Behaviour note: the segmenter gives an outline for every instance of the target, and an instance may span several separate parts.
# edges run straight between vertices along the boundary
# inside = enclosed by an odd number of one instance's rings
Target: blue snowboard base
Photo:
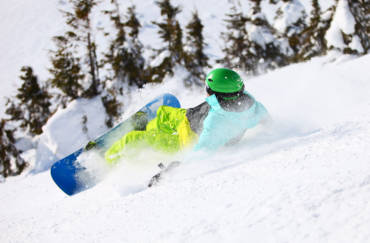
[[[84,147],[54,163],[51,168],[51,176],[54,181],[62,191],[71,196],[92,187],[100,180],[94,175],[87,173],[86,168],[78,161],[78,157],[87,150]],[[131,117],[117,125],[106,133],[94,140],[95,147],[92,149],[102,155],[112,144],[126,134],[134,129],[133,123],[135,115],[140,114],[142,118],[143,113],[148,122],[154,118],[155,118],[157,110],[161,105],[171,106],[179,108],[180,104],[178,100],[174,95],[168,94],[163,94],[150,102],[143,107]],[[83,181],[81,178],[80,174],[83,174]]]

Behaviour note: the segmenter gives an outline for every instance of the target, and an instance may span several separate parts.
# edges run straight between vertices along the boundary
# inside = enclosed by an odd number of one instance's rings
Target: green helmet
[[[211,89],[213,92],[224,93],[233,93],[241,91],[244,87],[243,81],[242,80],[238,73],[232,70],[225,68],[217,68],[208,73],[207,77],[206,75],[206,80],[207,88]]]

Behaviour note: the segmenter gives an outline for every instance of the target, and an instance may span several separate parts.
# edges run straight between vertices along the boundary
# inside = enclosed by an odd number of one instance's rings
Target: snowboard
[[[132,130],[144,130],[146,123],[155,118],[157,110],[162,105],[170,106],[180,108],[180,103],[174,95],[166,93],[158,97],[151,101],[126,120],[120,123],[110,130],[89,143],[84,147],[78,150],[53,164],[51,168],[51,177],[60,189],[68,195],[72,196],[73,195],[93,187],[98,182],[94,176],[88,172],[84,166],[77,160],[81,155],[91,150],[95,151],[103,156],[106,150],[110,148],[113,143]]]

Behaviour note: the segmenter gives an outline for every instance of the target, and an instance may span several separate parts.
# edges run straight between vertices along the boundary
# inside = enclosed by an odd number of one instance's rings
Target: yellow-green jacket
[[[169,107],[170,106],[161,106],[157,111],[157,116],[146,125],[146,129],[143,131],[132,131],[123,136],[123,137],[112,145],[105,153],[105,159],[109,164],[113,164],[120,158],[129,154],[130,150],[143,148],[149,146],[158,151],[170,153],[177,152],[193,144],[197,139],[197,134],[193,132],[190,126],[188,118],[186,116],[186,109]]]

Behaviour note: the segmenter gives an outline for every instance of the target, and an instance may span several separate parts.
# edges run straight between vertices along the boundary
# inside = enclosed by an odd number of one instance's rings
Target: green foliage
[[[84,91],[82,84],[82,82],[85,76],[81,70],[80,62],[79,58],[74,57],[69,39],[63,36],[57,36],[53,38],[57,46],[57,51],[51,51],[52,55],[51,60],[52,68],[48,69],[52,76],[50,80],[52,86],[57,88],[62,91],[63,95],[61,101],[65,107],[67,101],[72,100],[79,98]],[[74,36],[74,32],[68,32],[67,35],[70,36]]]
[[[181,12],[180,7],[171,5],[170,0],[164,0],[160,1],[155,1],[156,5],[160,8],[162,18],[164,18],[162,22],[158,22],[154,21],[152,23],[159,27],[158,33],[161,39],[162,39],[166,46],[162,48],[156,50],[156,57],[164,55],[165,56],[160,64],[156,66],[151,68],[151,82],[161,82],[163,78],[167,75],[173,75],[173,69],[176,64],[181,64],[182,66],[185,57],[185,53],[183,51],[183,45],[182,38],[183,36],[181,27],[177,19],[176,20],[176,15]]]
[[[186,27],[187,31],[187,41],[186,46],[188,50],[187,51],[185,57],[185,64],[186,68],[189,72],[189,75],[185,81],[187,85],[195,84],[200,85],[204,84],[205,75],[204,68],[211,67],[208,63],[209,57],[204,53],[204,49],[207,45],[204,40],[203,33],[203,29],[204,27],[199,16],[197,11],[195,11],[192,16],[192,20],[188,24]]]
[[[139,34],[141,25],[136,15],[135,8],[134,6],[127,8],[127,20],[124,25],[129,29],[128,33],[130,44],[131,44],[127,54],[127,62],[123,69],[126,73],[130,85],[135,84],[141,89],[145,83],[145,60],[143,56],[143,46],[139,39]]]
[[[15,145],[16,141],[14,135],[15,130],[7,129],[6,127],[7,121],[3,119],[0,122],[0,175],[4,178],[11,176],[19,175],[29,164],[20,156],[21,151],[18,151]]]
[[[97,0],[69,0],[69,2],[72,6],[73,9],[72,12],[64,11],[62,11],[64,14],[66,18],[66,23],[74,29],[81,29],[79,28],[89,29],[90,27],[90,15],[93,9],[97,4]]]
[[[348,0],[349,7],[352,14],[355,19],[356,22],[355,27],[355,33],[354,35],[359,37],[363,49],[363,53],[355,53],[358,54],[365,54],[369,53],[370,47],[370,0]]]
[[[64,35],[54,37],[53,39],[56,45],[56,50],[50,51],[51,55],[51,62],[52,66],[49,70],[52,76],[50,80],[52,86],[59,89],[62,93],[57,95],[57,100],[65,107],[69,101],[82,97],[92,98],[98,95],[100,92],[99,67],[97,55],[97,47],[95,42],[93,41],[90,15],[93,8],[98,3],[94,0],[68,0],[72,6],[72,12],[62,11],[66,18],[66,23],[71,29],[66,31]],[[85,52],[81,53],[78,52],[85,49]]]
[[[276,40],[266,43],[262,45],[251,37],[247,27],[253,26],[255,30],[257,29],[266,35],[275,35],[276,31],[271,27],[261,12],[260,1],[255,1],[250,15],[245,16],[243,12],[239,11],[237,5],[233,5],[225,20],[227,24],[227,32],[222,33],[221,35],[225,42],[225,47],[223,50],[225,56],[221,59],[217,61],[227,67],[233,69],[240,69],[254,75],[258,74],[260,68],[267,69],[273,69],[277,67],[285,65],[285,55],[281,52],[278,41]]]
[[[106,85],[111,87],[105,93],[102,98],[102,101],[108,116],[106,123],[108,127],[112,127],[114,120],[120,116],[120,110],[122,106],[116,97],[117,93],[121,95],[123,94],[124,84],[131,86],[135,85],[140,88],[144,85],[146,79],[145,75],[146,73],[144,69],[145,61],[142,55],[143,50],[143,46],[139,40],[138,36],[140,31],[141,25],[136,15],[135,6],[128,7],[124,22],[121,16],[118,2],[115,0],[110,1],[115,5],[115,9],[109,11],[105,11],[105,14],[109,15],[116,29],[116,33],[115,37],[110,44],[109,52],[105,54],[104,64],[108,65],[113,74],[113,77],[107,77],[105,81]],[[106,83],[112,83],[109,85]]]
[[[283,41],[274,28],[270,25],[265,16],[261,11],[260,1],[255,1],[255,4],[252,9],[252,14],[247,19],[247,24],[259,30],[259,32],[265,35],[269,35],[274,38],[268,42],[267,42],[262,45],[254,40],[249,36],[250,45],[248,54],[249,58],[250,66],[255,68],[252,70],[247,70],[255,74],[261,72],[257,69],[268,70],[272,70],[276,68],[284,66],[288,64],[287,59],[287,55],[281,46]]]
[[[224,20],[227,24],[227,31],[220,34],[225,43],[225,47],[223,48],[223,52],[225,56],[221,59],[216,62],[221,63],[226,67],[233,69],[237,68],[247,70],[252,70],[255,68],[248,64],[248,55],[250,43],[248,39],[248,34],[245,27],[247,19],[241,11],[239,11],[237,6],[233,5],[230,10],[230,13],[226,14],[227,18]]]
[[[93,30],[91,26],[91,14],[93,9],[97,4],[97,0],[69,0],[73,10],[72,12],[64,12],[66,17],[66,21],[67,25],[73,29],[74,34],[74,38],[69,41],[75,41],[74,46],[76,49],[81,46],[85,48],[85,54],[84,52],[79,60],[87,60],[81,63],[80,62],[80,67],[85,66],[87,70],[86,74],[84,74],[90,84],[88,88],[84,92],[81,96],[88,98],[92,98],[100,94],[101,90],[100,89],[99,66],[100,67],[97,55],[97,46],[94,40]]]
[[[283,41],[288,41],[290,51],[286,53],[285,59],[287,59],[286,64],[294,63],[295,62],[299,62],[299,53],[301,48],[307,37],[305,33],[305,29],[307,28],[306,22],[307,14],[300,2],[288,1],[283,1],[285,2],[282,7],[278,9],[277,13],[278,13],[275,19],[276,21],[282,19],[289,18],[289,16],[285,17],[290,12],[284,12],[283,9],[288,9],[294,7],[294,5],[299,4],[302,8],[300,12],[296,11],[294,14],[299,17],[292,23],[288,26],[286,26],[285,30],[281,33],[280,31],[277,36]]]
[[[302,32],[302,36],[303,36],[302,40],[300,44],[300,48],[295,58],[295,62],[300,62],[308,60],[315,56],[324,55],[327,51],[327,46],[325,38],[325,34],[330,25],[331,20],[333,15],[331,12],[331,16],[328,21],[321,19],[322,12],[319,5],[318,0],[312,0],[312,9],[310,19],[310,23]]]
[[[18,90],[16,97],[12,100],[8,99],[7,105],[6,114],[10,116],[10,120],[20,122],[20,127],[29,132],[32,136],[37,135],[42,133],[42,126],[45,124],[52,113],[50,110],[51,103],[50,102],[51,95],[50,95],[45,87],[40,87],[37,77],[33,73],[32,67],[22,67],[21,71],[24,73],[19,77],[23,82],[22,86]]]
[[[96,4],[97,3],[93,0],[74,0],[72,1],[75,7],[74,12],[75,10],[75,16],[79,19],[89,21],[89,16],[93,8]]]
[[[118,3],[114,0],[112,0],[116,7],[114,11],[107,11],[104,13],[109,14],[110,18],[114,23],[117,32],[115,37],[111,43],[109,48],[109,52],[105,54],[104,64],[108,64],[113,72],[113,77],[110,77],[109,80],[116,80],[117,82],[126,83],[130,85],[136,85],[140,88],[145,84],[144,69],[145,61],[142,55],[143,50],[143,46],[139,40],[138,37],[141,25],[136,15],[134,6],[128,8],[125,23],[121,18]],[[118,85],[119,89],[122,89],[122,85]],[[128,37],[126,37],[126,30],[127,32]]]

